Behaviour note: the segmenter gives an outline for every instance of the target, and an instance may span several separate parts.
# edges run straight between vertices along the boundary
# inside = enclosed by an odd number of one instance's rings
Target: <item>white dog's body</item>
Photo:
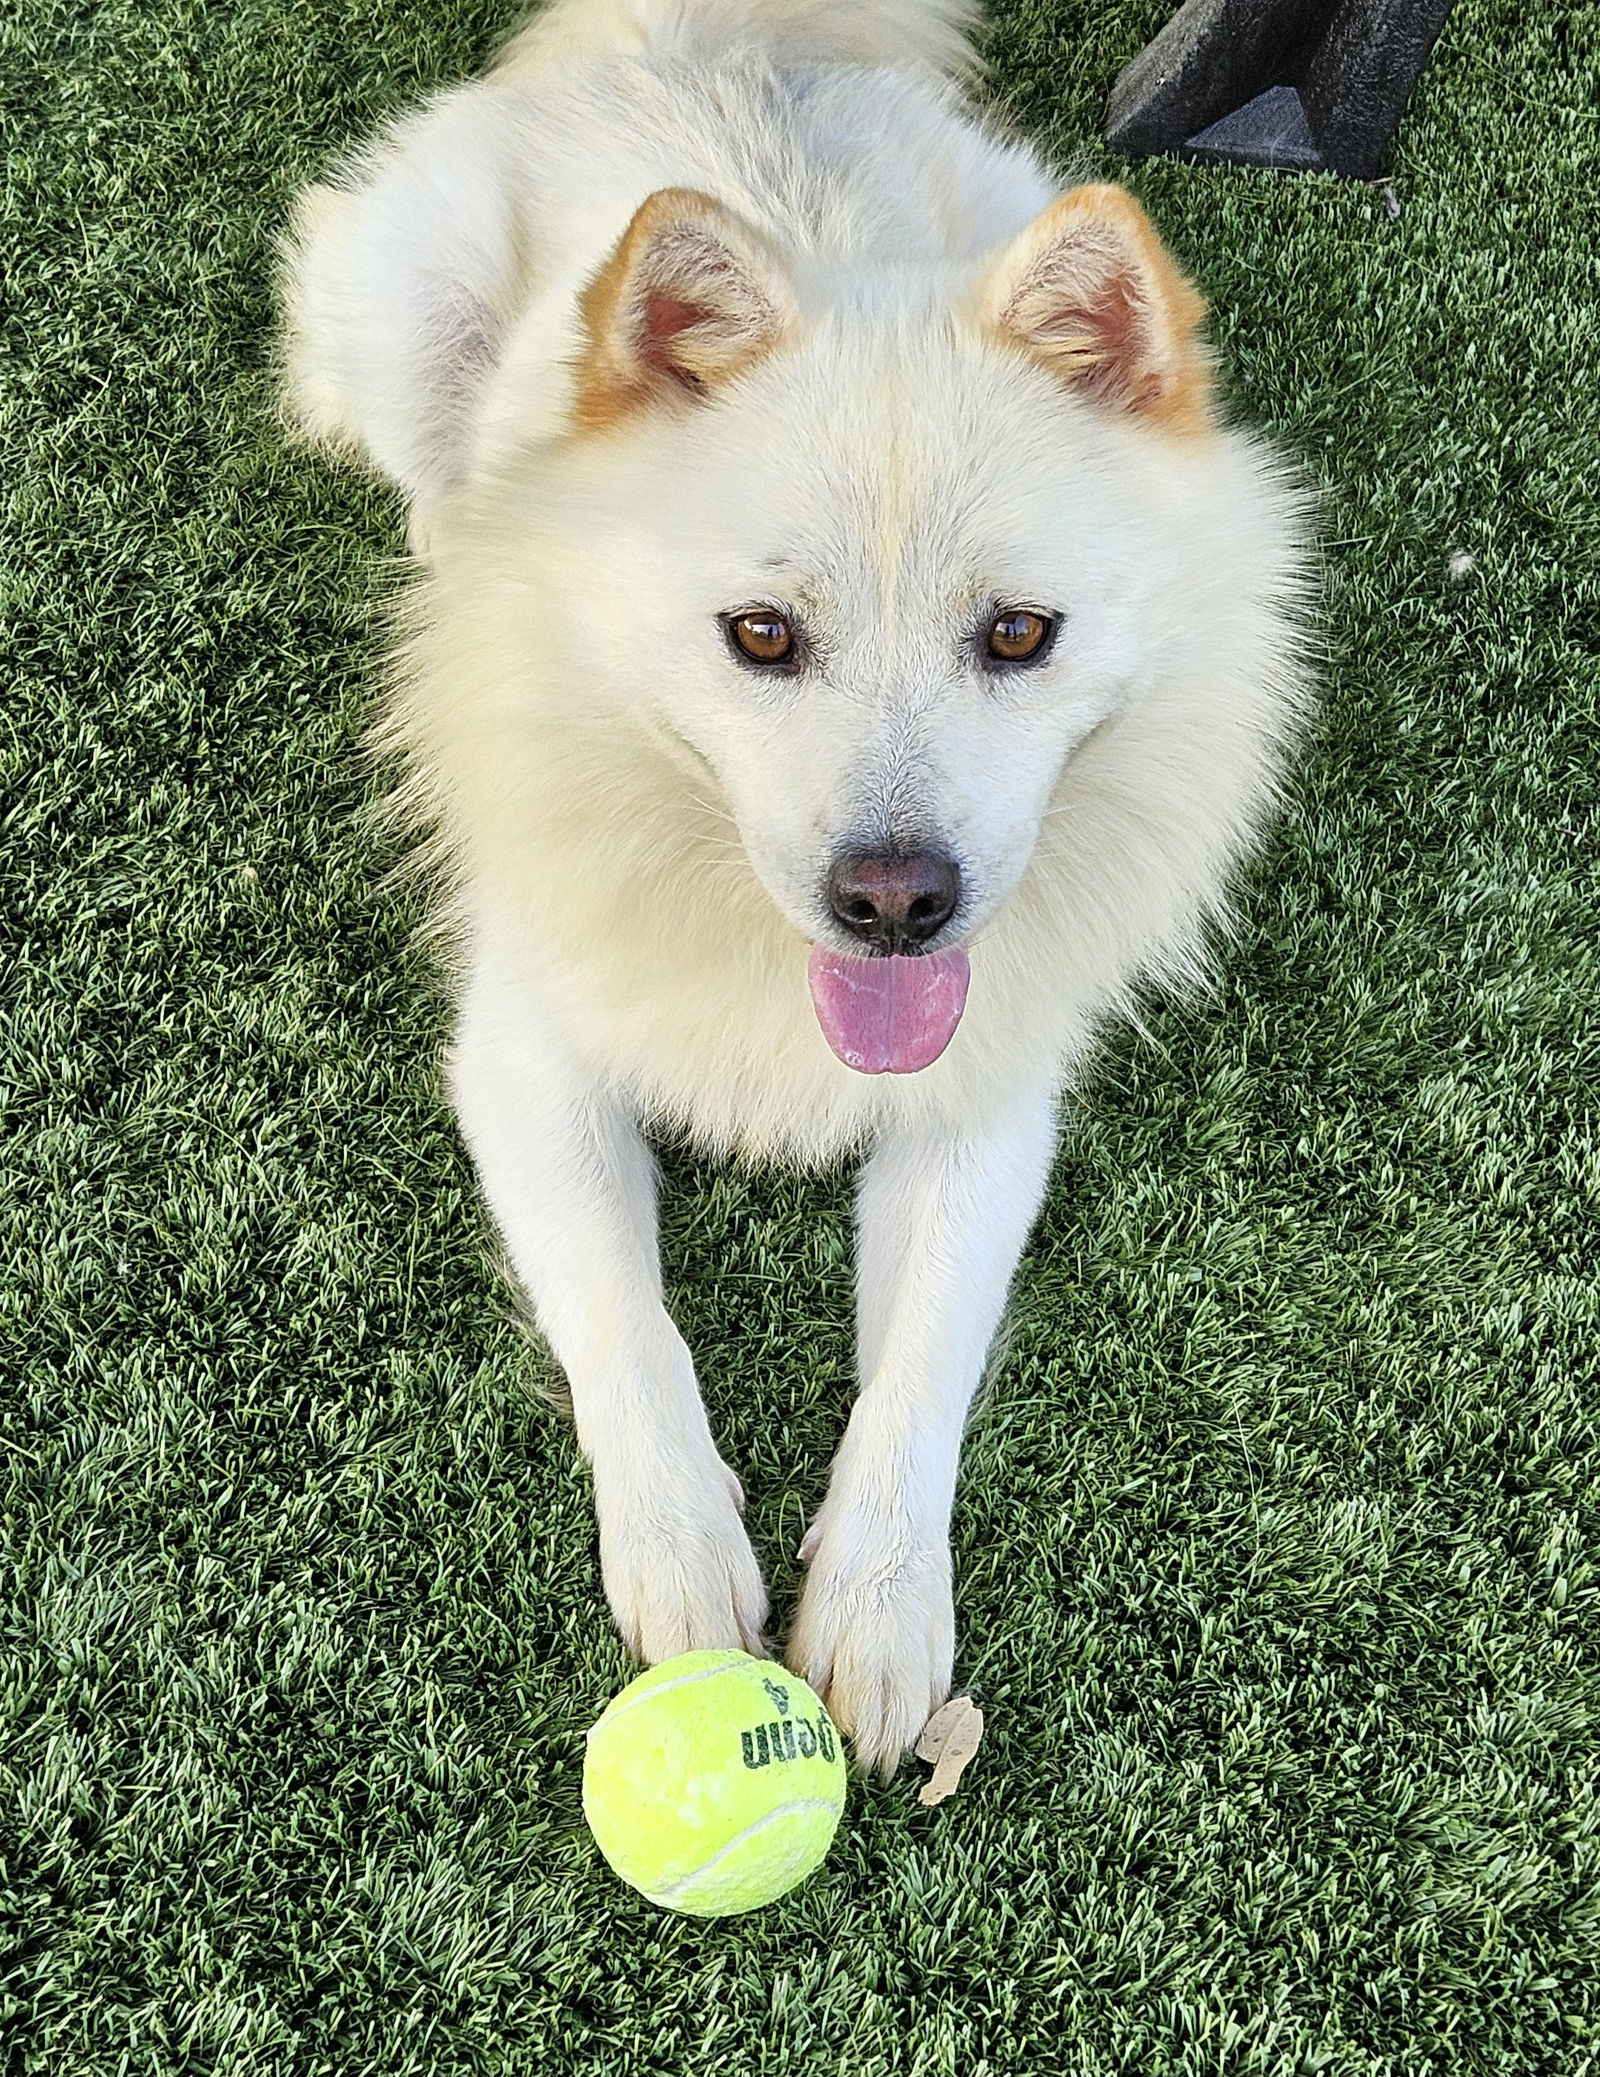
[[[860,1195],[859,1399],[805,1553],[811,1570],[790,1651],[871,1761],[891,1766],[949,1687],[953,1645],[948,1529],[961,1429],[1052,1159],[1056,1100],[1101,1020],[1145,977],[1184,974],[1270,801],[1297,702],[1286,604],[1298,562],[1295,504],[1255,446],[1211,421],[1193,295],[1120,190],[1057,191],[1031,154],[977,125],[944,78],[966,63],[958,6],[943,0],[562,0],[515,40],[490,78],[441,98],[304,201],[289,266],[291,386],[304,424],[362,453],[403,489],[426,563],[390,727],[449,878],[464,975],[451,1089],[497,1223],[571,1385],[579,1440],[593,1467],[606,1589],[625,1637],[644,1656],[761,1640],[766,1596],[683,1344],[662,1306],[647,1125],[680,1127],[711,1147],[812,1164],[866,1151]],[[956,905],[936,928],[901,931],[898,884],[850,922],[829,870],[848,859],[894,874],[940,859]],[[924,1020],[946,1050],[919,1071],[857,1073],[841,1053],[871,1018]],[[971,990],[958,1030],[934,977],[960,987],[970,950]],[[1045,627],[1039,661],[996,653]],[[744,646],[791,639],[779,669]]]

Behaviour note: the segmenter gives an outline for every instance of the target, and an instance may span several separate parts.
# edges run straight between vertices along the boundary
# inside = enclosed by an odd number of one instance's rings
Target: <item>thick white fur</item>
[[[1102,1021],[1145,981],[1193,973],[1231,871],[1268,811],[1300,698],[1289,612],[1300,560],[1298,505],[1256,443],[1229,431],[1180,434],[1078,392],[978,322],[1006,248],[1059,192],[1032,154],[976,122],[947,81],[968,65],[961,6],[934,0],[556,0],[480,82],[440,96],[303,199],[286,260],[290,394],[306,427],[364,456],[402,489],[429,573],[416,589],[389,730],[447,879],[464,974],[450,1085],[496,1220],[571,1385],[579,1439],[593,1466],[605,1586],[623,1634],[643,1656],[761,1640],[766,1597],[682,1342],[663,1305],[646,1125],[680,1127],[713,1148],[815,1165],[860,1149],[859,1397],[805,1553],[811,1568],[789,1656],[826,1694],[865,1762],[891,1767],[950,1685],[954,1636],[947,1534],[962,1426],[1051,1162],[1056,1104]],[[798,317],[783,345],[708,398],[587,435],[572,430],[586,347],[579,302],[647,196],[674,187],[709,195],[750,227]],[[831,938],[818,887],[835,844],[861,836],[947,843],[962,861],[973,982],[966,1017],[944,1057],[916,1076],[857,1076],[825,1046],[806,992],[807,945]],[[1063,627],[1049,666],[1000,684],[971,669],[958,637],[988,595],[1048,604]],[[801,681],[758,681],[730,660],[716,616],[775,596],[813,620],[822,662]]]

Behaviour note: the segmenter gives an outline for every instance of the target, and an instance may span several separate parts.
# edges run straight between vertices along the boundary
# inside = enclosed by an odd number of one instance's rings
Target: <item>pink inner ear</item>
[[[697,392],[704,386],[699,376],[673,350],[683,334],[713,321],[718,314],[707,306],[677,297],[666,291],[652,291],[644,297],[637,348],[640,360],[648,367]]]
[[[1109,272],[1056,308],[1043,314],[1030,329],[1038,345],[1072,358],[1074,378],[1090,393],[1136,410],[1156,401],[1160,393],[1159,376],[1149,369],[1150,315],[1130,276]]]

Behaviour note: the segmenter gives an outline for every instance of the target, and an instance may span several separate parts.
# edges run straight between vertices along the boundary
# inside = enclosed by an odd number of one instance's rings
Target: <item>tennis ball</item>
[[[583,1810],[602,1853],[617,1875],[656,1904],[693,1916],[724,1916],[755,1909],[783,1895],[821,1864],[844,1808],[845,1766],[839,1737],[815,1692],[782,1666],[731,1649],[689,1652],[651,1668],[620,1691],[589,1731],[583,1776]]]

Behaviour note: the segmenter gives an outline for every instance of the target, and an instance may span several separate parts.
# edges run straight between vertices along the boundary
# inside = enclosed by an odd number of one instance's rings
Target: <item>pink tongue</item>
[[[962,1015],[969,984],[969,958],[962,948],[920,957],[899,956],[855,957],[815,947],[809,957],[808,978],[817,1019],[831,1048],[843,1062],[862,1073],[912,1073],[928,1066],[945,1050]]]

